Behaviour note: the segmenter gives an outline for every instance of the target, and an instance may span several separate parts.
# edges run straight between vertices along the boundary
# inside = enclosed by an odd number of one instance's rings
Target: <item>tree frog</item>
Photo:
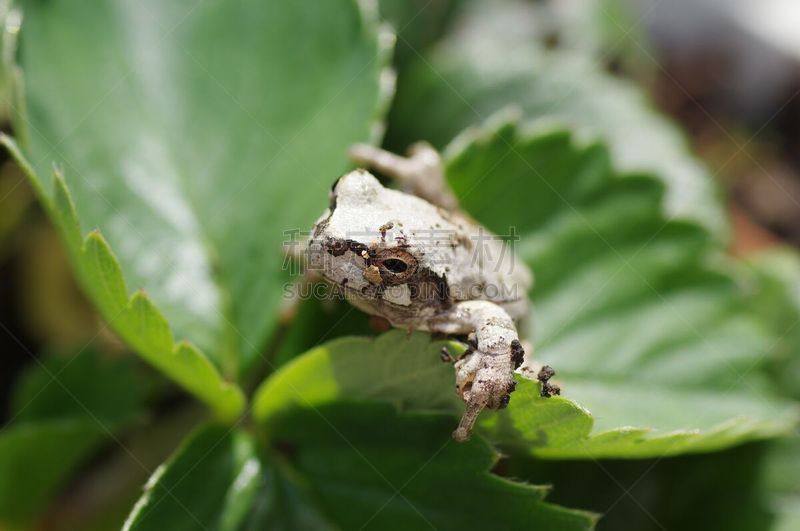
[[[466,402],[465,411],[452,437],[458,441],[468,440],[481,410],[506,408],[516,386],[512,375],[523,363],[525,354],[515,324],[527,315],[532,275],[526,265],[517,260],[503,241],[460,211],[455,196],[447,186],[441,157],[429,144],[419,143],[410,148],[407,158],[367,145],[356,145],[351,148],[351,158],[359,165],[370,168],[398,181],[403,191],[385,187],[366,169],[358,169],[340,177],[332,187],[329,207],[315,224],[309,242],[310,255],[324,279],[341,287],[350,303],[368,314],[381,317],[396,327],[467,337],[468,349],[457,360],[443,351],[443,360],[453,362],[457,394]],[[557,386],[547,383],[553,369],[546,367],[539,373],[543,397],[559,393]]]

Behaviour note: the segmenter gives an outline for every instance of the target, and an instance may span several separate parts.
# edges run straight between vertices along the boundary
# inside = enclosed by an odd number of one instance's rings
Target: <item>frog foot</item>
[[[524,355],[521,345],[515,340],[506,352],[494,353],[475,350],[455,362],[457,392],[466,403],[466,408],[457,428],[453,433],[453,438],[460,442],[468,440],[480,413],[485,409],[504,409],[509,403],[511,394],[517,385],[513,378],[513,372],[518,365],[516,360]]]

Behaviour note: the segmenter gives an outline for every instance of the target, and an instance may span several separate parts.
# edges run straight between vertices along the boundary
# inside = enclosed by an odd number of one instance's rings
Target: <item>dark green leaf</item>
[[[132,373],[130,364],[103,360],[91,352],[83,352],[72,357],[52,356],[36,365],[21,379],[12,398],[12,422],[0,431],[0,528],[5,524],[21,524],[33,518],[79,466],[105,441],[112,437],[115,431],[138,416],[142,395],[139,384]]]
[[[302,487],[298,485],[300,481],[297,474],[285,467],[281,470],[262,464],[262,474],[259,491],[254,502],[252,511],[241,531],[291,531],[295,530],[314,531],[332,531],[336,529],[319,511]]]
[[[401,69],[402,76],[402,67],[416,59],[418,50],[422,50],[441,36],[450,20],[464,0],[380,0],[379,5],[381,18],[386,19],[398,36],[398,40],[394,57],[395,62]]]
[[[196,430],[165,464],[160,466],[150,479],[143,494],[126,521],[124,530],[172,530],[235,531],[246,520],[258,489],[261,466],[255,454],[254,442],[243,432],[226,426],[206,425]]]
[[[552,482],[558,487],[549,498],[555,503],[586,508],[602,513],[597,531],[635,530],[640,531],[659,531],[670,530],[693,531],[721,530],[730,531],[771,531],[775,517],[766,499],[761,479],[767,443],[745,445],[721,452],[663,459],[582,461],[547,461],[528,459],[508,459],[502,471],[509,476]]]
[[[74,471],[98,446],[108,435],[95,421],[80,419],[48,420],[26,423],[4,428],[0,434],[0,525],[21,525],[34,517]]]
[[[548,489],[509,481],[488,473],[498,456],[478,437],[465,444],[455,443],[450,436],[453,426],[453,417],[421,414],[398,415],[393,407],[342,403],[313,409],[297,409],[272,417],[265,427],[269,439],[305,480],[325,513],[342,529],[378,529],[387,530],[426,529],[453,530],[476,529],[545,529],[552,530],[591,529],[595,518],[588,514],[557,507],[542,501]]]
[[[89,351],[73,355],[50,356],[23,375],[18,382],[13,396],[12,413],[15,423],[32,422],[76,417],[96,420],[110,424],[119,424],[132,420],[137,413],[143,399],[141,382],[137,380],[134,365],[125,360],[104,359],[96,353]]]

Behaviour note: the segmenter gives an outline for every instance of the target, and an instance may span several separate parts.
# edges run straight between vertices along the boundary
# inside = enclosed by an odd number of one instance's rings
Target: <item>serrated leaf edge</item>
[[[37,175],[14,139],[6,134],[0,134],[0,143],[5,147],[27,175],[41,203],[56,226],[64,241],[81,285],[101,310],[110,326],[145,360],[209,406],[221,420],[232,421],[244,411],[246,402],[243,392],[236,384],[225,381],[211,361],[193,344],[187,340],[172,343],[170,350],[165,352],[146,343],[143,338],[130,333],[123,324],[139,319],[132,310],[144,303],[145,317],[170,329],[168,322],[161,312],[143,290],[128,291],[122,270],[115,255],[99,229],[92,230],[81,239],[80,221],[77,217],[73,199],[61,172],[56,168],[53,173],[53,190],[52,195],[45,190]],[[191,372],[177,364],[181,358],[188,360],[193,366]],[[210,386],[196,375],[216,380],[217,386]],[[101,290],[96,281],[98,274],[106,288]],[[98,253],[94,261],[102,264],[93,263],[88,253]]]
[[[602,135],[576,135],[572,126],[565,121],[546,118],[524,122],[522,112],[513,104],[497,111],[482,123],[467,128],[454,138],[444,150],[445,166],[456,161],[476,146],[485,145],[496,137],[510,137],[522,142],[551,137],[567,139],[578,151],[601,148],[607,153],[609,149]],[[740,434],[727,443],[706,440],[738,426],[750,417],[738,416],[704,429],[675,430],[668,432],[659,432],[656,428],[626,426],[594,433],[590,430],[582,440],[576,440],[574,444],[578,446],[616,435],[629,435],[627,442],[634,444],[646,444],[681,437],[692,437],[696,447],[687,449],[692,444],[676,444],[665,453],[654,452],[635,457],[652,457],[714,451],[735,445],[743,440]],[[771,419],[752,419],[748,440],[768,439],[789,433],[800,423],[800,410],[778,422]],[[691,226],[704,233],[708,239],[708,253],[705,259],[709,268],[715,259],[720,260],[713,245],[714,239],[707,226],[693,218],[679,218],[677,222]],[[666,184],[649,172],[624,172],[615,167],[609,157],[609,164],[618,179],[640,178],[649,181],[666,193]],[[565,447],[554,448],[540,447],[531,449],[532,453],[541,458],[567,458],[573,455],[564,453]],[[586,457],[628,457],[623,453],[592,453]],[[569,400],[589,415],[594,425],[594,420],[590,411],[579,403]],[[671,219],[662,202],[660,215],[667,219]]]

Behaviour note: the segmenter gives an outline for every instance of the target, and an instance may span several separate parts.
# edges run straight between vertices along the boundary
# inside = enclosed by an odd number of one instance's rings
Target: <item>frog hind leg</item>
[[[500,306],[488,301],[477,300],[459,302],[442,314],[436,316],[428,325],[431,330],[447,334],[474,333],[477,346],[454,363],[457,393],[466,403],[466,409],[452,437],[459,442],[468,440],[479,415],[484,409],[502,409],[507,406],[516,385],[512,374],[524,362],[524,352],[513,319]]]
[[[458,206],[458,202],[445,180],[444,167],[440,154],[429,144],[425,142],[417,142],[408,149],[408,157],[403,157],[367,144],[356,144],[351,147],[349,153],[351,160],[356,163],[376,170],[397,181],[410,192],[434,204],[449,210],[455,210]]]

